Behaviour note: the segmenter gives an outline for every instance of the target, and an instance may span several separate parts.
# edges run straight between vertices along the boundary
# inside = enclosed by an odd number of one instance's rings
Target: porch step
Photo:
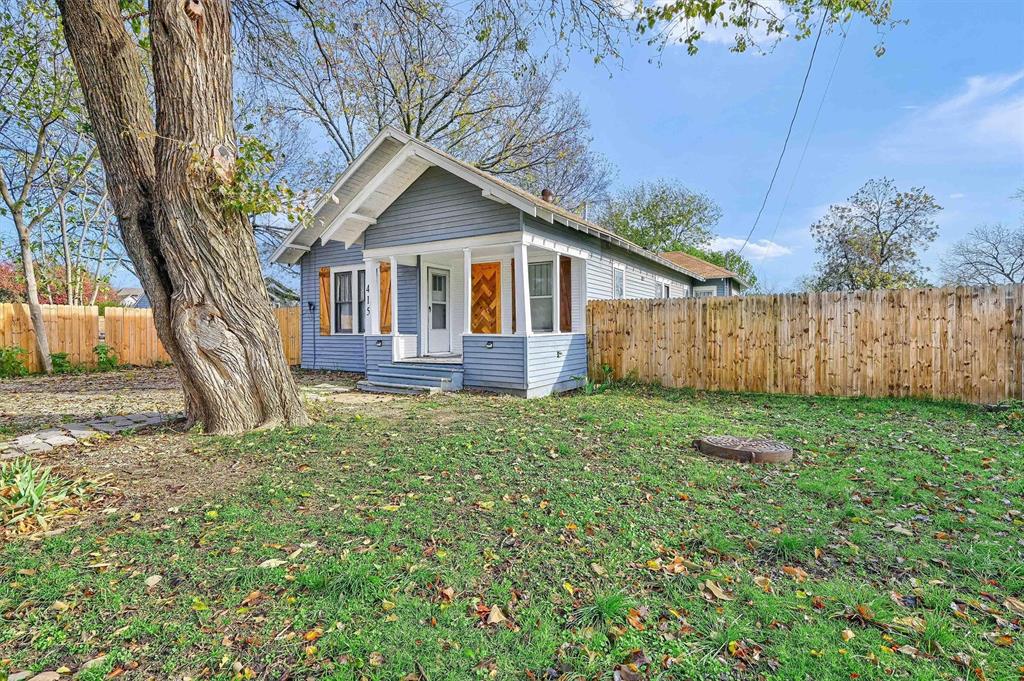
[[[447,391],[460,390],[463,385],[463,371],[461,366],[420,364],[405,362],[383,363],[367,370],[367,380],[376,383],[382,383],[435,388]]]
[[[436,387],[389,383],[367,380],[362,380],[357,382],[356,386],[360,391],[372,393],[413,395],[435,394],[441,392],[440,388]]]

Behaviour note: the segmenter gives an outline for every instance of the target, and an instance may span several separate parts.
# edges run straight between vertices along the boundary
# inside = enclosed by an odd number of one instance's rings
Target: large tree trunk
[[[242,215],[221,203],[210,161],[216,151],[233,161],[235,142],[232,115],[232,81],[230,7],[226,0],[151,0],[150,14],[156,118],[155,127],[138,49],[123,25],[117,0],[58,0],[66,35],[98,143],[124,243],[152,305],[158,333],[181,377],[189,419],[201,422],[208,433],[227,433],[283,424],[302,425],[309,422],[283,354],[279,330],[271,310],[251,229]]]
[[[53,372],[48,341],[41,305],[39,299],[38,288],[34,270],[34,262],[31,249],[30,235],[21,215],[15,214],[14,218],[16,229],[18,233],[24,277],[26,282],[26,298],[36,342],[36,347],[40,360],[40,365],[45,373],[49,374]]]

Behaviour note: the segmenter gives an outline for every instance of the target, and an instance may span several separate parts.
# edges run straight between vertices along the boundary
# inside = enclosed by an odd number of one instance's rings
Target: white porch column
[[[560,333],[560,314],[561,296],[560,273],[560,263],[561,257],[559,253],[555,252],[554,254],[552,272],[552,287],[553,315],[552,313],[553,325],[552,331],[555,333]]]
[[[398,265],[396,256],[389,256],[390,267],[391,289],[391,336],[397,336],[399,332],[398,315]]]
[[[472,312],[472,257],[470,248],[463,248],[463,255],[464,277],[464,325],[463,334],[471,334],[472,324],[471,320]]]
[[[368,324],[367,328],[370,335],[380,335],[379,286],[379,263],[377,259],[371,258],[365,260],[366,276],[366,284],[368,288],[366,297],[367,305],[366,315]]]
[[[532,323],[528,282],[528,263],[527,244],[520,243],[514,246],[516,289],[517,299],[513,302],[516,306],[517,318],[516,335],[532,335]]]

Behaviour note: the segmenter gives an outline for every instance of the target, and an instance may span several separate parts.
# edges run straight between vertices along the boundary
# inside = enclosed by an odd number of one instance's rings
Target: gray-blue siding
[[[398,321],[399,333],[406,334],[417,334],[419,327],[419,268],[416,266],[398,265]]]
[[[525,350],[525,336],[489,336],[473,335],[463,337],[463,379],[465,387],[487,389],[521,391],[526,389]],[[488,348],[486,343],[491,343],[492,347]]]
[[[527,347],[528,389],[535,389],[563,385],[568,383],[585,381],[587,373],[587,347],[585,334],[562,334],[529,336]]]
[[[301,274],[302,368],[327,369],[361,372],[365,369],[363,336],[354,335],[320,335],[319,324],[320,307],[319,296],[319,268],[359,264],[363,261],[362,249],[356,245],[346,250],[341,242],[332,241],[325,245],[316,244],[300,261]]]
[[[483,197],[478,187],[438,167],[432,167],[427,170],[378,217],[376,223],[364,232],[364,248],[374,249],[515,231],[520,229],[519,209]]]

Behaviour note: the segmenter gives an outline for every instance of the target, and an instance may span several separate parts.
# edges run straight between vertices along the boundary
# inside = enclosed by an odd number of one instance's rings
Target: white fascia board
[[[544,237],[529,233],[524,233],[523,238],[523,243],[532,246],[546,250],[586,260],[591,257],[590,253],[586,250],[575,247]]]
[[[353,219],[364,220],[368,218],[357,213],[358,208],[405,162],[412,154],[412,149],[407,142],[404,147],[389,160],[385,165],[353,198],[348,204],[347,208],[333,221],[323,233],[320,238],[322,244],[326,244],[342,226],[346,220]]]
[[[314,224],[318,214],[328,202],[338,204],[339,200],[335,194],[341,187],[373,152],[387,139],[395,137],[393,129],[385,127],[352,162],[332,185],[328,191],[317,201],[311,211]],[[271,257],[271,262],[276,262],[291,245],[294,239],[305,229],[312,229],[313,225],[305,226],[299,225],[288,234]],[[312,240],[315,244],[316,237]]]

